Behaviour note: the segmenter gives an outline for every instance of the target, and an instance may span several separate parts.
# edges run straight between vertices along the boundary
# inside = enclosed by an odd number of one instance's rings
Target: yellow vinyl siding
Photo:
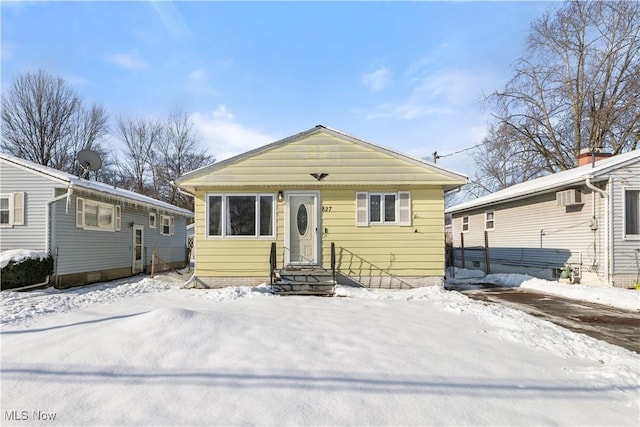
[[[270,247],[274,239],[270,238],[215,238],[206,236],[206,223],[207,219],[206,204],[206,193],[225,193],[220,188],[197,191],[195,201],[195,211],[196,223],[195,228],[196,238],[195,242],[197,255],[195,272],[196,276],[207,277],[264,277],[266,282],[269,277],[269,259]],[[279,203],[274,199],[277,205],[276,214],[276,224],[277,241],[281,242],[285,239],[283,233],[284,215],[283,203]],[[248,194],[267,193],[276,195],[278,190],[261,188],[259,191],[254,188],[246,191]],[[241,193],[245,191],[236,190],[232,193]]]
[[[377,184],[428,184],[438,185],[456,183],[455,179],[426,168],[418,162],[411,162],[370,147],[352,143],[328,134],[319,133],[304,139],[270,149],[251,157],[242,159],[230,165],[182,182],[181,185],[198,187],[212,185],[232,186],[271,185],[282,185],[294,183],[304,185],[308,188],[323,186],[325,182],[330,185],[359,185],[369,182],[373,176]],[[308,174],[315,172],[329,173],[325,181],[317,181]]]
[[[401,188],[400,191],[411,191],[412,201],[412,226],[388,225],[373,225],[366,227],[357,227],[355,219],[355,193],[364,189],[328,189],[320,191],[320,207],[331,208],[330,212],[322,212],[319,229],[322,246],[321,263],[326,268],[330,268],[330,244],[335,242],[338,253],[339,268],[353,268],[358,261],[350,262],[347,250],[357,255],[375,266],[398,276],[444,276],[444,228],[442,190],[419,188]],[[268,280],[270,246],[274,239],[262,239],[206,238],[206,219],[205,198],[206,192],[217,193],[219,189],[206,189],[198,192],[196,196],[196,251],[198,258],[196,262],[196,275],[203,277],[263,277]],[[277,203],[276,224],[277,263],[280,267],[283,263],[285,203]],[[276,187],[261,191],[277,193]],[[255,193],[255,189],[248,188],[246,193]]]
[[[322,225],[328,231],[323,236],[323,258],[325,267],[329,267],[331,241],[335,243],[340,259],[340,248],[344,248],[376,266],[398,276],[444,276],[444,244],[443,191],[438,189],[431,189],[404,187],[397,190],[411,192],[412,206],[412,226],[388,225],[371,225],[367,227],[357,227],[355,219],[355,197],[356,189],[345,190],[331,189],[324,190],[321,195],[322,205],[331,206],[331,212],[323,212]],[[358,187],[358,191],[378,191],[378,188],[366,189]],[[342,259],[347,262],[348,254],[343,252]]]
[[[284,260],[286,203],[276,201],[276,238],[206,238],[206,194],[276,194],[280,192],[313,192],[318,194],[319,210],[318,237],[320,244],[319,262],[326,268],[330,268],[330,254],[331,242],[335,242],[338,252],[338,261],[345,263],[340,267],[354,269],[354,264],[346,259],[349,251],[380,268],[400,277],[444,277],[444,188],[454,188],[465,183],[464,177],[437,167],[326,129],[316,129],[189,174],[179,181],[179,185],[195,193],[196,273],[197,277],[247,277],[269,279],[269,255],[271,243],[277,244],[277,266],[282,268]],[[411,208],[411,225],[383,224],[360,226],[356,225],[356,192],[396,193],[405,191],[410,192]],[[328,174],[321,182],[310,175],[316,173]]]

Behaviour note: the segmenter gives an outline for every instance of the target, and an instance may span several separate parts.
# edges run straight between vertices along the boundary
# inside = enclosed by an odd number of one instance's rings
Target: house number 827
[[[332,206],[322,206],[322,212],[331,212],[332,210]]]

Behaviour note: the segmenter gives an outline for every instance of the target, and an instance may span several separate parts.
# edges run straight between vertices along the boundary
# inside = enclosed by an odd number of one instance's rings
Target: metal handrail
[[[272,287],[274,283],[274,278],[276,266],[276,243],[272,241],[270,251],[270,275],[269,273],[270,281],[270,287]]]
[[[332,280],[334,285],[336,285],[336,254],[335,243],[331,241],[331,262]]]
[[[342,254],[346,253],[350,256],[348,261],[344,261],[348,266],[348,270],[350,274],[345,274],[351,277],[353,273],[357,273],[356,269],[361,272],[367,268],[370,272],[377,272],[379,281],[378,282],[378,287],[382,288],[382,281],[384,277],[389,279],[392,284],[394,280],[400,282],[400,288],[406,287],[410,289],[414,288],[413,286],[386,270],[376,266],[370,262],[345,248],[340,247],[340,266],[343,264],[342,259]],[[362,278],[366,276],[358,275],[358,280],[363,286],[372,288],[372,278],[374,277],[371,273],[368,277],[368,286],[364,283]],[[354,267],[354,260],[355,258],[358,265]],[[339,267],[338,267],[338,272],[343,270]]]

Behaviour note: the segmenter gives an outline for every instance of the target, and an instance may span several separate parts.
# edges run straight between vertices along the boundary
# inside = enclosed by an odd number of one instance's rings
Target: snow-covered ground
[[[493,274],[485,275],[482,271],[456,268],[452,277],[446,280],[450,283],[455,283],[459,284],[479,282],[514,287],[519,287],[578,300],[591,302],[634,311],[640,311],[640,291],[627,289],[601,286],[592,286],[577,284],[571,284],[534,278],[530,276],[519,274]]]
[[[231,287],[219,290],[181,289],[182,278],[167,276],[136,278],[65,291],[2,292],[1,334],[2,425],[467,425],[638,425],[640,421],[640,361],[636,353],[571,331],[505,306],[472,300],[459,293],[433,287],[402,291],[370,290],[338,287],[339,298],[273,297],[266,287]],[[616,306],[620,299],[637,300],[639,291],[623,290],[626,298],[599,296],[600,301]],[[520,286],[560,288],[558,284],[525,278]],[[589,290],[568,285],[581,300]],[[517,280],[513,277],[496,276],[488,280]]]

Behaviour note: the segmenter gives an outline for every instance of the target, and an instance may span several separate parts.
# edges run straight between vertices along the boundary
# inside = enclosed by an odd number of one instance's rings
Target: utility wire
[[[436,150],[433,154],[432,152],[433,158],[433,162],[436,163],[438,159],[451,156],[467,151],[474,149],[484,144],[482,142],[471,147],[466,148],[459,150],[455,152],[442,155],[439,155],[437,151]]]
[[[442,158],[451,156],[467,151],[471,150],[480,146],[484,144],[482,143],[474,145],[474,146],[462,149],[455,152],[441,155],[438,155],[438,158]]]

